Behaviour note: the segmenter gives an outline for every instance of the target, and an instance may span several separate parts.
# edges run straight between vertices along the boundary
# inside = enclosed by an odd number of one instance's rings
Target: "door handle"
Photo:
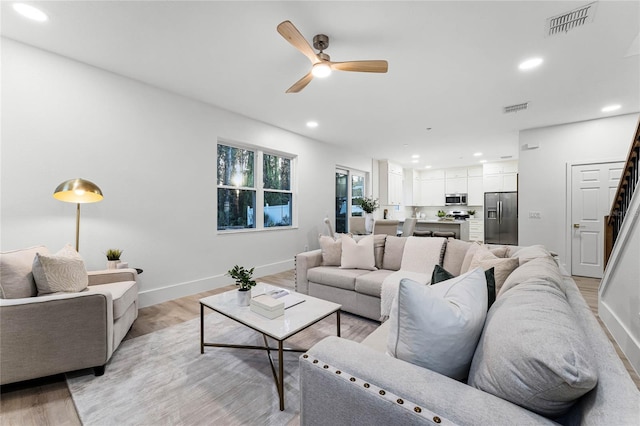
[[[576,229],[580,228],[581,225],[576,223],[572,225],[574,226],[573,227]]]

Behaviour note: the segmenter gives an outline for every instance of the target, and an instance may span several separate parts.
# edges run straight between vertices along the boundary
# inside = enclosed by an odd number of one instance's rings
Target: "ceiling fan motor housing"
[[[313,44],[314,48],[318,50],[322,53],[322,51],[329,47],[329,37],[323,34],[319,34],[314,36],[313,40]]]

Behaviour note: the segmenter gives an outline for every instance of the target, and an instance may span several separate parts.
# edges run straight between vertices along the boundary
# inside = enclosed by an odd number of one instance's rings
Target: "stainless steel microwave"
[[[445,194],[445,205],[448,206],[461,206],[459,205],[466,206],[467,204],[467,194],[465,193],[460,193],[456,194]]]

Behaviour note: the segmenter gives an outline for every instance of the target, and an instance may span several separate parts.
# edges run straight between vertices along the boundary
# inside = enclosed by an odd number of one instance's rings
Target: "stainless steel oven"
[[[467,194],[465,193],[459,193],[455,194],[445,194],[445,205],[448,206],[466,206],[467,204]]]

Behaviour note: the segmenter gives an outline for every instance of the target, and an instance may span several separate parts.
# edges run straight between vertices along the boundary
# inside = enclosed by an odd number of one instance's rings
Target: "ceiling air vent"
[[[586,5],[568,12],[549,18],[547,20],[546,26],[547,36],[551,36],[564,33],[593,21],[594,13],[595,15],[596,2],[593,2]]]
[[[516,104],[504,107],[503,110],[504,113],[512,113],[527,109],[528,107],[528,102],[524,102],[526,103]]]

